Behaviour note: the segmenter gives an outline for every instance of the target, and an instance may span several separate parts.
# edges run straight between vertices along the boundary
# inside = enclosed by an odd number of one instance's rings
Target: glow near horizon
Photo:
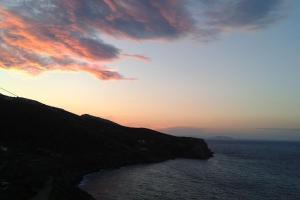
[[[264,30],[249,32],[234,32],[222,35],[219,40],[205,43],[191,39],[184,39],[168,42],[145,41],[141,42],[135,42],[110,38],[105,38],[105,41],[131,53],[137,53],[150,57],[151,62],[142,62],[125,58],[109,64],[126,76],[137,78],[137,80],[101,81],[83,73],[55,72],[47,72],[37,76],[26,75],[15,70],[0,70],[0,85],[24,97],[35,99],[47,104],[65,109],[78,114],[87,113],[112,120],[125,125],[158,129],[169,127],[203,127],[209,129],[225,130],[230,129],[253,129],[261,127],[274,128],[299,128],[300,120],[300,58],[299,15],[300,3],[296,1],[292,1],[294,5],[290,9],[287,17]]]

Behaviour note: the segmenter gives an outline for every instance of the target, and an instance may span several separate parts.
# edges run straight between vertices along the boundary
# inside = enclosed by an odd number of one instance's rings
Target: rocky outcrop
[[[104,168],[111,168],[131,164],[154,162],[181,157],[185,158],[208,159],[212,154],[204,140],[200,139],[170,136],[153,130],[142,128],[129,128],[107,120],[88,115],[79,116],[63,110],[45,105],[38,102],[22,98],[0,95],[0,120],[1,124],[0,131],[0,200],[27,199],[37,199],[41,196],[45,196],[49,199],[60,200],[93,199],[90,195],[78,189],[76,185],[84,174]]]

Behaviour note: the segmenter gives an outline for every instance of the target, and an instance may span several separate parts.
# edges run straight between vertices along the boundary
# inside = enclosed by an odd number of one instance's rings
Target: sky
[[[20,96],[37,100],[79,114],[87,113],[112,120],[125,125],[136,127],[146,127],[182,135],[201,136],[226,135],[241,138],[300,140],[300,20],[300,0],[167,0],[163,1],[149,0],[27,0],[0,0],[0,86]]]

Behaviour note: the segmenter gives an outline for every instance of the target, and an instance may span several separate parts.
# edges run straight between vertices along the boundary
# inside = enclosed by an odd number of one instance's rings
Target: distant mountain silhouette
[[[216,136],[212,137],[208,138],[208,139],[213,140],[234,140],[234,138],[227,136]]]
[[[0,131],[0,200],[18,200],[35,198],[36,199],[65,200],[94,199],[76,187],[82,176],[87,173],[105,168],[111,168],[131,164],[155,162],[179,157],[185,158],[207,159],[213,155],[204,140],[192,138],[171,136],[152,130],[144,128],[131,128],[123,126],[108,120],[88,115],[79,116],[61,109],[45,105],[35,101],[23,98],[0,95],[0,120],[1,124]]]

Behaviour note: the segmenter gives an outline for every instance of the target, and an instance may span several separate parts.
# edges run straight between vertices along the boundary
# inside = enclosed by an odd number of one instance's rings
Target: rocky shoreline
[[[32,100],[5,96],[0,94],[0,119],[2,123],[0,138],[0,200],[24,200],[28,199],[37,200],[41,199],[58,200],[90,200],[94,198],[77,187],[84,175],[102,169],[115,168],[127,165],[156,162],[177,158],[208,159],[213,155],[204,140],[200,139],[170,136],[150,129],[125,127],[110,121],[88,115],[79,116],[60,109],[48,106]]]

